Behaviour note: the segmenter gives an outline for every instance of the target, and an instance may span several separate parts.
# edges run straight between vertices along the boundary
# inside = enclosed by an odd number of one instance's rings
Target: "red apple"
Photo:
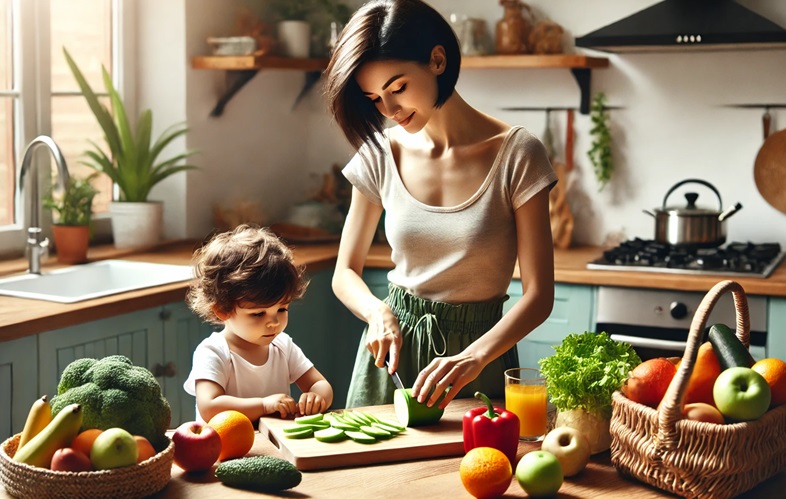
[[[54,471],[80,472],[85,471],[92,471],[93,467],[90,459],[86,454],[69,447],[57,449],[51,459],[50,469]]]
[[[175,431],[172,438],[175,446],[174,461],[179,467],[188,472],[204,471],[210,469],[217,460],[221,451],[221,438],[216,430],[204,423],[193,421],[181,424]]]

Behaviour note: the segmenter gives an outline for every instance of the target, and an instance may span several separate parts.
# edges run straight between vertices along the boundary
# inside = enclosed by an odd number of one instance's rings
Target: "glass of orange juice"
[[[518,416],[520,424],[519,439],[529,441],[538,441],[543,439],[547,429],[547,393],[545,379],[539,369],[529,368],[513,368],[505,371],[505,402],[506,410],[513,412]]]

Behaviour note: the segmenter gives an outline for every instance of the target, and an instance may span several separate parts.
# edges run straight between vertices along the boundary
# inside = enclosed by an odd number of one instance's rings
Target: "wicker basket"
[[[170,480],[174,453],[174,444],[170,439],[167,448],[138,465],[114,469],[88,472],[60,472],[11,461],[18,447],[20,433],[4,441],[0,449],[0,480],[8,494],[23,499],[83,498],[87,499],[112,498],[139,498],[149,496],[163,489]]]
[[[611,461],[619,472],[671,493],[690,498],[717,498],[732,497],[746,491],[783,470],[786,465],[786,404],[772,409],[756,421],[722,425],[681,419],[681,406],[690,376],[694,367],[708,316],[722,294],[729,291],[733,294],[736,316],[736,335],[749,348],[750,330],[747,300],[742,287],[734,281],[722,281],[714,286],[705,296],[693,318],[685,351],[679,368],[658,410],[633,402],[619,392],[614,393],[612,401],[613,411],[610,428],[612,436]]]

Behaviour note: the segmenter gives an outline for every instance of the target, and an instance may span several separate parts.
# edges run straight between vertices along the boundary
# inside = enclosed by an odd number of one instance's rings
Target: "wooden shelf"
[[[226,104],[239,89],[249,81],[261,69],[284,69],[306,71],[306,81],[296,101],[295,106],[312,87],[328,64],[328,60],[321,58],[299,59],[281,57],[248,55],[250,56],[197,56],[192,59],[192,68],[197,69],[228,70],[228,81],[227,90],[211,113],[212,116],[220,116]],[[462,57],[462,69],[570,69],[580,89],[580,102],[579,111],[583,114],[589,114],[591,83],[591,70],[607,68],[610,60],[603,57],[593,57],[577,54],[558,54],[556,55],[504,55],[472,56]]]
[[[306,71],[322,71],[327,67],[328,59],[316,58],[303,59],[269,56],[259,56],[249,55],[247,56],[197,56],[192,59],[192,68],[197,69],[232,70],[288,69]]]
[[[470,56],[462,58],[462,69],[504,69],[545,68],[594,69],[606,68],[610,65],[607,58],[596,57],[574,54],[558,54],[556,55],[506,55]]]

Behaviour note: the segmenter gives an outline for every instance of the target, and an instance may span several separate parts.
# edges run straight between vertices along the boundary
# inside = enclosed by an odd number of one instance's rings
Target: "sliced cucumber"
[[[380,424],[388,426],[396,429],[400,432],[405,431],[406,427],[400,425],[400,424],[386,420],[381,419],[377,422]]]
[[[373,423],[376,422],[380,422],[380,419],[374,415],[369,413],[365,413],[364,411],[363,415]]]
[[[357,419],[362,420],[365,425],[369,425],[375,421],[370,417],[370,416],[365,413],[357,411],[353,413]]]
[[[330,428],[324,429],[314,432],[314,437],[319,441],[331,443],[340,441],[345,439],[346,435],[344,431],[337,428],[332,427]]]
[[[318,422],[323,420],[325,414],[319,413],[311,415],[296,417],[294,420],[295,423],[302,424],[310,424]]]
[[[358,429],[362,425],[354,420],[355,419],[351,419],[345,414],[335,415],[336,420],[341,423],[347,425],[352,426],[356,429]]]
[[[394,435],[399,433],[403,431],[403,428],[397,426],[397,427],[384,423],[380,422],[374,422],[371,426],[388,432]]]
[[[360,443],[369,444],[374,443],[378,440],[376,438],[361,431],[346,431],[345,434],[351,439],[356,442]]]
[[[356,431],[359,429],[357,425],[352,425],[337,421],[332,424],[332,427],[338,429],[343,430]]]
[[[360,428],[362,432],[379,439],[386,439],[392,437],[394,434],[386,430],[376,427],[367,425]]]
[[[292,439],[300,439],[309,438],[314,435],[314,431],[310,426],[305,426],[299,431],[295,431],[285,432],[285,437]]]
[[[358,427],[368,424],[367,422],[351,412],[345,412],[344,415],[345,421],[349,424],[356,424]]]

